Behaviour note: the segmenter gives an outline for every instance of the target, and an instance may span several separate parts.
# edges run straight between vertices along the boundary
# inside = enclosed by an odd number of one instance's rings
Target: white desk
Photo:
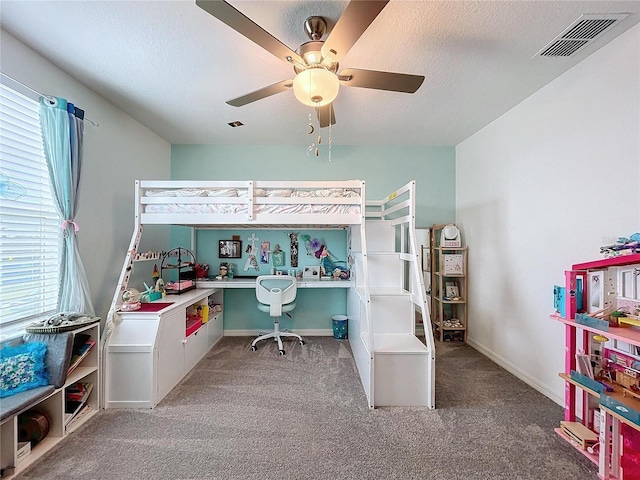
[[[106,390],[104,404],[106,408],[153,408],[224,335],[223,316],[229,311],[225,297],[229,295],[234,299],[231,303],[238,308],[236,316],[241,322],[257,311],[255,297],[256,277],[236,277],[231,279],[217,280],[197,280],[197,288],[178,294],[170,294],[152,303],[158,307],[148,311],[144,308],[130,312],[121,312],[122,321],[108,338],[105,353]],[[299,295],[297,299],[299,318],[304,311],[307,315],[299,323],[304,324],[312,314],[328,308],[327,298],[342,297],[342,293],[355,285],[352,280],[302,280],[297,283],[298,288],[305,289],[310,295]],[[224,306],[221,312],[210,312],[210,320],[187,337],[186,332],[186,308],[194,304],[206,305],[209,299]],[[243,325],[234,332],[254,336],[253,325]],[[336,312],[326,311],[324,322],[328,322],[331,314]],[[332,289],[323,294],[319,289]],[[310,334],[319,334],[312,327]]]
[[[296,309],[292,318],[283,318],[282,328],[287,328],[300,334],[310,336],[332,334],[331,323],[332,316],[336,314],[347,314],[348,293],[355,288],[355,280],[336,280],[327,278],[326,280],[298,279],[298,291],[296,299]],[[272,319],[257,310],[255,293],[256,277],[235,277],[230,279],[217,280],[203,279],[196,282],[198,289],[209,288],[221,291],[224,295],[224,335],[233,336],[254,336],[272,326]]]
[[[256,277],[235,277],[233,278],[227,278],[220,280],[200,279],[196,280],[196,284],[197,288],[244,289],[256,289]],[[320,280],[298,280],[297,285],[298,288],[350,288],[354,286],[352,280],[343,280],[329,278]]]

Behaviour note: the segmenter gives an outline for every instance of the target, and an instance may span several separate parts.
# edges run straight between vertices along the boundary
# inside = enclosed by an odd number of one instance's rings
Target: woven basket
[[[25,329],[28,333],[55,333],[73,330],[100,321],[100,317],[89,316],[81,313],[59,313],[47,319],[29,324]]]

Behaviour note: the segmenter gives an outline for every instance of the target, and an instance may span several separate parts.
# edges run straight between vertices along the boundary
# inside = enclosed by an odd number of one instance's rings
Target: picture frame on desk
[[[239,240],[219,240],[219,258],[242,258],[242,242]]]

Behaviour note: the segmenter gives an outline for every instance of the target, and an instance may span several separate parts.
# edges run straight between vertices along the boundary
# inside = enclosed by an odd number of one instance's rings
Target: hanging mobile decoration
[[[313,124],[313,114],[311,111],[308,115],[308,125],[309,129],[307,133],[307,141],[306,154],[308,158],[313,153],[317,157],[319,157],[320,150],[319,148],[322,143],[322,135],[318,134],[316,138],[314,135],[316,128]],[[332,111],[330,108],[329,113],[329,126],[328,149],[328,159],[331,163],[332,155],[332,117],[331,113]]]
[[[306,155],[309,157],[315,146],[315,143],[313,143],[312,136],[313,135],[315,131],[315,127],[313,126],[312,119],[312,114],[310,111],[308,118],[308,126],[309,128],[307,142],[307,148]]]

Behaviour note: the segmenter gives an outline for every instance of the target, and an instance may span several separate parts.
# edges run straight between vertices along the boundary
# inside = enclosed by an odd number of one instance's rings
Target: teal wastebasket
[[[344,315],[335,315],[332,317],[333,335],[335,339],[348,339],[348,317]]]

